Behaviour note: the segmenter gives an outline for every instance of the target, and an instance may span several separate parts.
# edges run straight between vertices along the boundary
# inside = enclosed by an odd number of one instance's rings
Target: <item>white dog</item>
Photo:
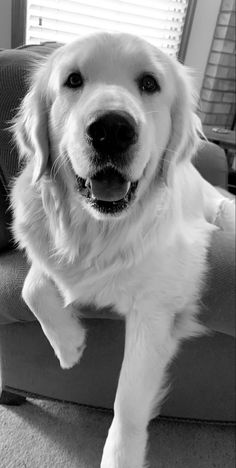
[[[33,76],[32,85],[22,104],[14,125],[14,131],[21,155],[28,163],[15,183],[12,194],[14,213],[14,234],[21,247],[25,249],[31,262],[31,267],[23,286],[23,298],[39,321],[63,368],[70,368],[79,361],[85,347],[85,332],[79,320],[80,304],[93,303],[98,307],[111,305],[126,319],[126,337],[124,357],[114,407],[114,418],[106,441],[101,463],[101,468],[144,468],[148,424],[154,408],[159,405],[164,394],[166,368],[176,353],[182,339],[202,333],[205,328],[196,321],[197,305],[206,271],[206,255],[216,218],[225,199],[200,176],[191,163],[191,159],[199,144],[199,121],[195,114],[195,102],[190,81],[183,66],[144,41],[131,35],[100,33],[75,41],[56,50],[39,68]]]

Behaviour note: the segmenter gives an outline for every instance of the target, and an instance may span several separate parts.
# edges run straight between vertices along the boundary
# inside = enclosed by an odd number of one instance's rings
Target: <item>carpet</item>
[[[112,412],[66,403],[51,401],[30,399],[21,406],[0,406],[0,468],[98,468],[106,435],[112,419]],[[235,468],[235,427],[230,425],[223,425],[177,421],[164,419],[163,418],[150,422],[150,432],[149,457],[150,468]]]

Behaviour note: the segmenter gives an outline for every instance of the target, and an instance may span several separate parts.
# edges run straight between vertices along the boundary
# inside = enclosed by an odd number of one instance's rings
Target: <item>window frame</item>
[[[27,4],[27,0],[12,0],[12,22],[11,45],[12,48],[16,48],[25,44],[26,36],[26,26]],[[186,14],[185,23],[182,36],[179,50],[178,55],[178,60],[183,63],[185,59],[186,55],[187,47],[192,25],[195,11],[196,7],[197,0],[189,0]]]

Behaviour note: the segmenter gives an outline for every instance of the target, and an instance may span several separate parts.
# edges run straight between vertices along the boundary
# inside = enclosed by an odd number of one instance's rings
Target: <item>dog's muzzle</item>
[[[76,176],[77,182],[77,189],[91,206],[104,214],[117,214],[129,206],[134,197],[138,182],[129,180],[127,174],[127,170],[132,155],[130,149],[137,142],[138,136],[138,130],[137,125],[134,119],[129,113],[121,111],[110,111],[95,115],[88,123],[86,127],[86,139],[91,148],[90,155],[91,172],[86,179]]]
[[[87,125],[86,134],[88,143],[92,146],[96,153],[96,155],[100,155],[104,163],[104,157],[110,157],[110,161],[119,154],[123,154],[129,150],[131,146],[135,144],[138,136],[137,125],[133,118],[129,113],[119,111],[109,111],[95,118]]]

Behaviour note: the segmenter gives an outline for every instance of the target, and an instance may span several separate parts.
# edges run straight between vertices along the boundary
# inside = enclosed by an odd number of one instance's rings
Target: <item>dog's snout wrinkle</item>
[[[97,117],[87,126],[86,133],[90,143],[98,153],[105,154],[117,154],[128,150],[137,140],[138,133],[136,124],[133,118],[129,113],[111,111],[103,114]]]

